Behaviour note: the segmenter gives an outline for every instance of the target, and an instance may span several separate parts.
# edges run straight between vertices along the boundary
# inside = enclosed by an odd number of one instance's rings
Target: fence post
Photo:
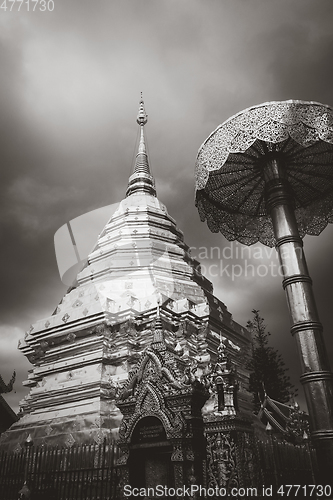
[[[33,443],[33,441],[31,435],[29,434],[24,444],[26,449],[25,467],[24,478],[24,483],[21,489],[18,493],[18,499],[21,500],[25,499],[29,499],[31,495],[30,489],[28,487],[27,483],[28,477],[28,473],[30,458],[30,454]]]
[[[278,443],[273,439],[272,432],[273,431],[272,427],[269,422],[267,422],[266,429],[266,431],[271,449],[272,462],[273,466],[273,475],[275,483],[275,487],[277,487],[279,483],[278,478],[278,473],[276,461],[275,452],[277,451]]]
[[[316,481],[314,471],[314,466],[312,458],[312,452],[309,441],[309,437],[305,430],[303,434],[303,442],[305,443],[307,452],[308,452],[310,464],[311,472],[312,483],[316,485]]]

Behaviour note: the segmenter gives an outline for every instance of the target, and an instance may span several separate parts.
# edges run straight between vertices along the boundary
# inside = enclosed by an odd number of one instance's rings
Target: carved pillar
[[[184,453],[183,449],[182,440],[172,440],[173,452],[171,458],[173,464],[174,480],[174,484],[175,488],[183,488],[184,484]],[[177,497],[178,500],[184,497]]]
[[[205,480],[205,487],[210,488],[225,488],[229,495],[232,488],[249,487],[255,486],[256,479],[255,464],[253,431],[251,426],[251,422],[240,417],[228,416],[216,416],[215,418],[205,422],[205,430],[207,458]]]
[[[226,348],[221,338],[218,348],[218,357],[212,375],[213,386],[217,394],[217,410],[221,415],[236,415],[238,408],[237,394],[238,390],[238,386],[236,369],[230,361]]]
[[[128,463],[129,453],[129,449],[127,444],[123,443],[119,445],[121,450],[120,454],[120,458],[118,459],[117,464],[119,468],[119,474],[120,480],[117,489],[117,498],[121,499],[121,500],[126,498],[124,489],[126,485],[130,485],[129,474],[129,468]]]

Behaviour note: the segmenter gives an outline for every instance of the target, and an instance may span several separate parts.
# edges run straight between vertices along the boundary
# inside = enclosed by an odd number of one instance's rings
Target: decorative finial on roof
[[[135,193],[147,193],[156,196],[155,184],[153,176],[151,174],[148,157],[146,150],[146,143],[144,133],[144,126],[148,120],[148,116],[145,110],[142,92],[139,107],[139,111],[137,117],[137,122],[140,127],[140,140],[133,173],[130,177],[128,187],[126,193],[126,197]]]
[[[163,331],[163,327],[160,314],[160,309],[162,302],[162,298],[160,294],[158,294],[157,300],[157,304],[156,319],[153,338],[152,345],[155,348],[161,349],[165,349],[164,335]]]
[[[143,97],[141,91],[141,96],[139,110],[137,117],[137,122],[140,126],[144,126],[147,122],[148,120],[148,116],[145,111]]]
[[[10,381],[8,384],[5,384],[1,375],[0,376],[0,394],[7,393],[12,391],[14,382],[15,382],[16,376],[16,372],[14,371]]]
[[[162,301],[162,298],[160,293],[158,293],[157,300],[157,307],[156,322],[155,329],[162,329],[162,323],[160,313],[160,309]]]
[[[31,435],[30,432],[24,443],[25,445],[25,446],[29,447],[33,445],[33,440]]]
[[[225,359],[226,357],[226,347],[224,341],[223,343],[223,338],[220,331],[220,341],[219,345],[217,349],[218,357],[218,361],[221,361]]]
[[[266,432],[271,433],[273,429],[269,421],[268,421],[266,425]]]

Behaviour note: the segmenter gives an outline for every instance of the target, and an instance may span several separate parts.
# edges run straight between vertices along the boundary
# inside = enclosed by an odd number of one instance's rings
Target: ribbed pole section
[[[320,475],[319,480],[322,484],[331,484],[333,467],[333,387],[332,376],[322,334],[322,326],[319,319],[312,287],[312,281],[309,275],[303,249],[303,244],[299,234],[293,206],[293,198],[288,182],[284,177],[283,166],[277,157],[272,156],[265,165],[264,170],[267,209],[271,216],[276,240],[276,245],[284,277],[283,282],[292,322],[291,331],[296,340],[301,362],[301,368],[302,374],[300,379],[303,385],[310,418],[310,423],[312,430],[311,436],[316,447]]]

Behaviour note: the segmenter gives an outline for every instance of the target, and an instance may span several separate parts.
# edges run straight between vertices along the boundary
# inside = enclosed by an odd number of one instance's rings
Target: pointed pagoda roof
[[[77,275],[76,285],[67,292],[54,312],[50,317],[41,319],[32,326],[20,343],[20,348],[27,356],[31,356],[40,343],[54,335],[60,338],[72,331],[90,327],[102,321],[109,321],[113,324],[155,309],[159,299],[161,308],[167,304],[175,314],[182,314],[186,311],[199,318],[214,316],[214,322],[223,321],[227,328],[237,332],[242,338],[245,333],[245,329],[233,321],[231,315],[224,304],[213,296],[213,287],[210,281],[202,275],[199,262],[191,257],[189,247],[185,244],[183,235],[163,204],[157,199],[154,178],[151,173],[145,140],[144,129],[148,119],[141,95],[137,120],[140,130],[140,140],[133,173],[130,177],[125,198],[120,202],[118,207],[99,235],[96,245],[88,257],[86,266]]]
[[[147,116],[141,98],[138,118],[140,141],[133,173],[130,177],[126,197],[121,201],[101,232],[84,268],[77,275],[76,286],[69,289],[52,315],[33,324],[19,343],[19,348],[34,366],[24,385],[31,388],[30,394],[21,403],[21,418],[0,446],[14,447],[24,439],[23,429],[29,428],[35,443],[44,442],[65,446],[101,439],[118,429],[122,418],[119,409],[114,406],[114,395],[117,387],[128,379],[128,373],[148,346],[159,347],[165,353],[167,346],[186,359],[196,356],[199,364],[209,362],[208,350],[214,356],[220,333],[242,349],[244,353],[250,352],[250,336],[246,329],[235,323],[225,305],[213,295],[213,286],[201,273],[199,262],[193,258],[175,221],[157,197],[147,155],[144,132]],[[247,370],[238,365],[241,383],[246,384]],[[245,394],[242,400],[246,406],[249,396]]]
[[[144,127],[148,120],[148,116],[145,110],[143,98],[141,92],[141,96],[139,110],[137,117],[137,122],[140,128],[140,139],[133,172],[129,179],[128,187],[126,192],[126,196],[129,196],[135,193],[147,193],[156,196],[155,183],[154,179],[151,173],[148,156],[146,148],[146,143],[144,131]]]

